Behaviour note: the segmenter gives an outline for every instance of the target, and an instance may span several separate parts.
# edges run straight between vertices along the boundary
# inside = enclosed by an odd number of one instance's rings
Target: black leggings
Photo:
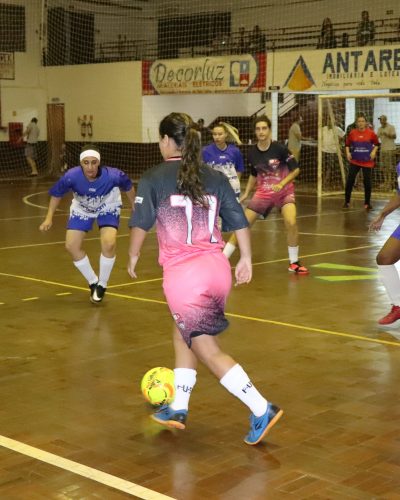
[[[346,183],[345,192],[345,202],[348,203],[350,202],[352,192],[357,174],[362,168],[363,174],[364,192],[365,200],[365,204],[370,204],[371,192],[371,179],[372,167],[363,167],[351,164],[350,164]]]

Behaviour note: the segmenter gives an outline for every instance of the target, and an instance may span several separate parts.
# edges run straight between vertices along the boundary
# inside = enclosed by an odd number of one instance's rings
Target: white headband
[[[80,155],[80,161],[87,157],[94,157],[98,159],[100,162],[100,153],[94,150],[89,150],[91,149],[83,151]]]

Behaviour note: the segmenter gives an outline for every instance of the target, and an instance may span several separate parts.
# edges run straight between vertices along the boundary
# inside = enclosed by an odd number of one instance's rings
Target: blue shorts
[[[400,224],[391,235],[391,237],[395,238],[400,240]]]
[[[93,227],[94,221],[98,221],[97,222],[99,228],[106,227],[113,227],[118,229],[120,217],[114,213],[104,213],[106,214],[101,214],[94,218],[90,217],[81,217],[74,215],[70,217],[67,225],[67,229],[78,230],[86,232],[90,231]]]

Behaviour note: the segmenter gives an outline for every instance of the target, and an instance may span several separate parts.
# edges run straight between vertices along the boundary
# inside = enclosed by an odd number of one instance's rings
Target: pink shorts
[[[215,335],[226,329],[228,325],[224,312],[226,300],[230,290],[232,281],[231,270],[228,259],[220,252],[203,253],[183,260],[164,269],[163,287],[167,302],[174,320],[186,343],[190,348],[192,338],[204,334]]]
[[[272,192],[268,196],[264,197],[258,197],[256,193],[251,200],[247,208],[263,216],[265,219],[268,215],[274,206],[280,209],[285,205],[291,203],[295,203],[295,197],[294,190],[283,190],[279,192]]]

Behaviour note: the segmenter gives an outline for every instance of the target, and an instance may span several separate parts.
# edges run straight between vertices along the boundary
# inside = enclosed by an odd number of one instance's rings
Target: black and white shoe
[[[91,290],[91,302],[96,304],[101,303],[103,299],[106,291],[106,288],[105,288],[97,283],[98,284],[92,285],[90,286]],[[93,286],[93,290],[92,292],[92,288]]]
[[[89,285],[90,291],[90,299],[92,302],[92,298],[98,284],[97,282],[95,283],[93,283]]]

